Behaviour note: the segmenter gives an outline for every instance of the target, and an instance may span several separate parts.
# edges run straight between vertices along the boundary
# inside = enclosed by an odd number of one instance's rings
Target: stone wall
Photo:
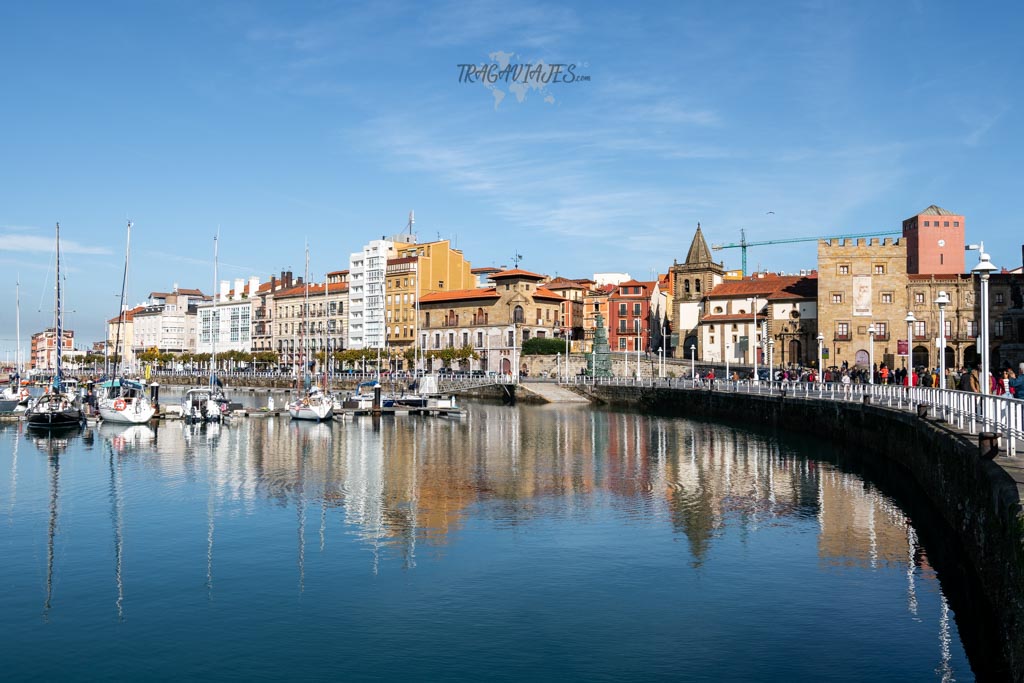
[[[667,389],[599,386],[578,389],[594,399],[612,405],[636,408],[645,412],[717,419],[736,419],[741,408],[744,422],[809,433],[858,450],[865,458],[880,459],[897,466],[914,481],[957,536],[958,546],[966,556],[998,622],[999,649],[1013,679],[1024,682],[1024,519],[1015,474],[1020,478],[1024,465],[1008,458],[987,461],[979,457],[976,437],[960,434],[944,423],[872,405],[769,396],[753,396],[703,390],[685,391]]]

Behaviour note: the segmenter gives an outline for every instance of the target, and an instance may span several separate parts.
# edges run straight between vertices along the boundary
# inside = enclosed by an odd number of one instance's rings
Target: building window
[[[627,315],[627,304],[625,303],[620,303],[619,306],[619,316],[623,316]]]
[[[893,293],[889,292],[882,292],[881,295],[881,303],[886,304],[893,304]]]
[[[701,290],[701,282],[698,278],[697,280],[694,280],[694,286],[695,292],[700,292]]]
[[[831,293],[831,304],[842,304],[842,293]]]
[[[967,338],[976,338],[978,335],[976,323],[972,320],[966,321]]]
[[[943,227],[949,227],[949,221],[944,221],[943,223]]]
[[[913,323],[914,337],[916,339],[924,339],[927,333],[926,325],[927,325],[926,321],[917,320]]]
[[[619,320],[619,327],[618,331],[621,335],[622,334],[626,332],[626,320],[621,318]]]
[[[1004,294],[1001,292],[997,292],[994,296],[994,303],[997,304],[1003,304],[1004,302]]]
[[[838,275],[850,275],[850,266],[847,264],[839,264],[838,267]]]
[[[641,315],[641,306],[643,306],[639,303],[634,303],[633,308],[633,316],[637,316]]]
[[[915,304],[920,304],[918,305],[924,304],[924,293],[920,292],[914,292],[914,300]]]
[[[924,221],[924,227],[928,227],[930,226],[930,222],[928,221]]]
[[[995,337],[999,338],[1003,337],[1004,333],[1004,323],[1002,320],[994,321],[994,326],[993,333]]]
[[[885,264],[874,264],[873,271],[875,275],[885,275]]]
[[[888,339],[889,335],[888,328],[888,324],[885,322],[878,322],[874,323],[876,331],[876,339]]]
[[[507,345],[511,347],[514,347],[514,332],[510,330],[507,334],[508,336],[508,340]]]
[[[850,337],[850,326],[848,322],[836,322],[836,340],[848,340]]]
[[[625,350],[626,348],[626,339],[624,338],[619,338],[618,343],[619,349],[621,350]]]
[[[960,225],[959,221],[954,221],[954,227],[959,227]]]
[[[478,347],[482,347],[484,346],[483,337],[483,332],[478,332],[477,335],[477,345]]]

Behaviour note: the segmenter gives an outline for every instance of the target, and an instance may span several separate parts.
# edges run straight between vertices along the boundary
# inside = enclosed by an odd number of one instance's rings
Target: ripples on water
[[[40,439],[9,423],[0,432],[0,463],[9,474],[1,488],[6,516],[0,621],[6,635],[0,663],[12,677],[458,679],[632,679],[761,680],[972,679],[951,613],[912,524],[895,504],[863,480],[828,463],[826,453],[808,453],[743,430],[681,420],[573,408],[471,405],[464,420],[413,417],[325,424],[290,423],[286,418],[243,419],[227,426],[102,426],[69,436]]]

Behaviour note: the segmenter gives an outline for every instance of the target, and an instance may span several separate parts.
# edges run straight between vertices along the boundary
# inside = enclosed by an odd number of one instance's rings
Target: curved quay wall
[[[1024,681],[1024,586],[1024,518],[1016,478],[1024,481],[1024,467],[1014,458],[981,459],[976,438],[956,431],[945,423],[874,405],[802,398],[741,394],[719,391],[597,385],[580,385],[576,390],[599,402],[663,414],[733,420],[741,417],[745,422],[810,433],[853,446],[898,464],[916,481],[951,528],[958,532],[959,540],[1000,624],[1001,650],[1014,680]]]

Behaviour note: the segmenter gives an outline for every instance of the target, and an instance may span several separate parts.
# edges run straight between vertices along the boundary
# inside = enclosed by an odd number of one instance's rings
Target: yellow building
[[[396,243],[396,257],[387,259],[385,275],[385,321],[387,345],[399,352],[410,347],[416,339],[416,300],[430,293],[469,289],[476,286],[470,263],[465,259],[461,250],[453,249],[448,239],[421,244],[405,243]]]

